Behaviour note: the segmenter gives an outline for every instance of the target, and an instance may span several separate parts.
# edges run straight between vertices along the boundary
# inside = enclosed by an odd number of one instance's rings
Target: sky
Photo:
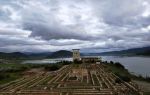
[[[150,0],[0,0],[0,51],[3,52],[50,52],[60,50],[71,50],[77,48],[84,52],[101,52],[126,49],[140,47],[150,46]]]

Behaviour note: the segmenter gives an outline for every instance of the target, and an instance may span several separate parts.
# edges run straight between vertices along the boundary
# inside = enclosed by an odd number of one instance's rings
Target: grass
[[[116,63],[107,63],[109,64],[104,64],[105,68],[107,68],[107,70],[112,72],[118,76],[119,75],[120,76],[124,76],[132,79],[133,80],[144,81],[148,83],[149,82],[150,84],[150,78],[145,78],[141,76],[137,76],[130,73],[129,73],[127,69],[120,67],[118,67],[114,64]],[[150,95],[150,92],[144,92],[144,94],[142,95]]]
[[[145,78],[145,77],[133,75],[134,74],[129,73],[127,69],[120,67],[118,67],[114,64],[109,63],[104,65],[106,65],[106,68],[109,68],[106,70],[109,70],[115,74],[117,75],[124,76],[128,77],[135,80],[143,81],[150,82],[150,78],[148,77]]]
[[[17,79],[20,78],[21,78],[22,75],[20,73],[16,73],[12,72],[14,73],[9,72],[11,73],[6,73],[4,74],[8,76],[0,80],[0,84],[4,84]],[[0,72],[0,74],[1,74],[1,73]]]
[[[17,79],[22,77],[22,72],[24,72],[24,71],[38,66],[31,64],[24,64],[14,63],[10,63],[8,64],[0,64],[0,84],[4,84]]]
[[[144,92],[143,95],[150,95],[150,92]]]
[[[66,61],[60,62],[56,64],[22,64],[20,63],[21,61],[12,60],[11,62],[13,63],[1,64],[0,65],[0,84],[4,84],[17,79],[21,77],[22,77],[22,73],[27,70],[29,70],[33,68],[45,68],[45,70],[47,70],[46,68],[48,68],[48,71],[51,71],[56,70],[60,68],[64,65],[67,65],[71,63],[72,62]]]
[[[130,76],[130,72],[129,74],[128,70],[121,68],[116,67],[114,64],[106,64],[109,71],[110,69],[114,74],[118,74],[126,76]]]

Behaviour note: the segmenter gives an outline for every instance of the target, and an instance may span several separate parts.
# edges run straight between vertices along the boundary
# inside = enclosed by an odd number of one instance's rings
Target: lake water
[[[123,65],[124,65],[127,70],[128,68],[128,71],[134,74],[139,75],[146,76],[150,76],[150,57],[124,57],[110,56],[102,56],[102,59],[105,60],[110,61],[119,62]]]
[[[105,61],[109,61],[120,62],[123,66],[124,64],[125,68],[129,70],[129,72],[133,73],[133,74],[145,76],[150,76],[150,57],[126,57],[110,56],[100,56],[103,58],[101,59]],[[35,60],[29,60],[22,62],[25,63],[29,63],[38,64],[51,63],[55,63],[59,62],[63,60],[72,61],[72,58],[59,58],[55,59],[51,59]]]
[[[59,62],[64,61],[72,61],[72,58],[56,58],[54,59],[49,59],[35,60],[28,60],[23,62],[23,64],[29,63],[36,64],[49,64],[50,62],[50,64]]]

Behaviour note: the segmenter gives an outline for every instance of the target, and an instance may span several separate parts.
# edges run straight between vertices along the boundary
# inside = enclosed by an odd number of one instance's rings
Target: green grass
[[[116,67],[114,64],[106,64],[108,69],[109,70],[110,70],[115,74],[119,74],[119,75],[131,77],[131,75],[128,71],[128,70],[121,68]]]
[[[144,92],[143,95],[150,95],[150,92]]]
[[[19,73],[15,73],[17,72],[13,73],[9,72],[11,73],[3,73],[9,77],[4,78],[0,80],[0,84],[4,84],[17,79],[20,78],[21,78],[22,75]]]
[[[2,68],[14,67],[16,68],[17,67],[23,66],[23,64],[14,63],[11,63],[7,64],[0,64],[0,68],[1,68],[4,67]]]
[[[129,70],[126,69],[117,67],[117,66],[114,65],[116,64],[112,64],[108,63],[104,65],[106,65],[106,69],[107,67],[109,71],[110,70],[112,72],[117,75],[125,76],[135,80],[143,81],[150,82],[150,78],[149,77],[147,78],[140,76],[138,76],[134,75],[127,71]]]
[[[33,67],[34,67],[34,65],[28,64],[21,64],[17,63],[14,63],[10,64],[0,64],[0,71],[1,69],[0,74],[0,84],[4,84],[17,79],[21,77],[22,77],[22,72],[24,72],[24,71],[29,69]]]
[[[108,63],[103,65],[106,66],[107,70],[113,72],[114,74],[123,76],[131,78],[132,80],[136,80],[141,81],[150,82],[149,78],[145,78],[141,76],[137,76],[130,73],[129,73],[127,69],[119,68],[114,65],[116,64],[112,64]],[[150,92],[144,92],[144,94],[142,95],[150,95]]]
[[[39,68],[50,67],[54,67],[54,66],[59,69],[60,68],[64,65],[66,65],[72,63],[67,61],[56,63],[58,64],[23,64],[19,63],[22,61],[12,60],[8,60],[13,63],[4,64],[0,64],[0,84],[4,84],[11,81],[15,80],[21,77],[22,77],[22,73],[27,70],[29,70],[33,68]]]

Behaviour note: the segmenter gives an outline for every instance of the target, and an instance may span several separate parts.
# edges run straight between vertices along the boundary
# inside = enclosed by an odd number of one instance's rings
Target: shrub
[[[118,62],[117,63],[116,61],[115,66],[119,68],[125,69],[125,67],[121,64]]]
[[[130,82],[132,80],[130,78],[126,76],[122,76],[121,79],[126,82]]]
[[[2,80],[10,77],[8,74],[0,74],[0,80]]]
[[[123,82],[118,78],[116,78],[115,81],[115,83],[121,84]]]
[[[48,65],[44,67],[46,69],[44,70],[50,71],[54,71],[59,69],[60,68],[59,65],[56,65],[52,64],[54,65]]]
[[[68,65],[72,63],[71,61],[64,61],[60,62],[62,65]]]
[[[110,64],[114,64],[114,62],[112,61],[110,61]]]
[[[74,63],[77,64],[82,64],[82,61],[78,60],[74,60]]]
[[[118,74],[116,74],[120,79],[126,82],[130,82],[131,80],[132,79],[127,76],[122,75]]]

